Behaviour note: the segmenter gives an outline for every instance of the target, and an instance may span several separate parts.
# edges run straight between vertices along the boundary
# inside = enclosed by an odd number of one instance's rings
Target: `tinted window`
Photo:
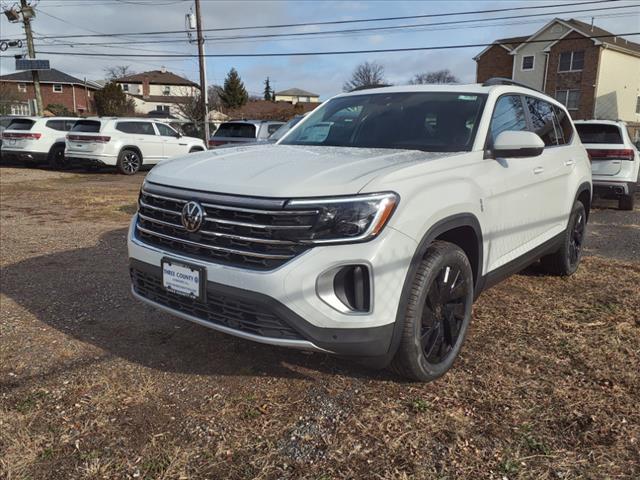
[[[619,128],[615,125],[603,124],[576,124],[576,128],[582,142],[586,144],[620,144],[624,142]]]
[[[555,115],[552,105],[540,99],[527,96],[526,101],[532,124],[533,130],[544,142],[547,147],[564,143]]]
[[[161,136],[166,136],[175,137],[177,136],[177,132],[168,126],[164,124],[160,123],[156,123],[156,126]]]
[[[472,147],[478,122],[487,96],[476,94],[437,92],[403,92],[399,93],[376,93],[335,98],[312,112],[302,126],[294,130],[282,140],[282,144],[339,146],[348,147],[408,149],[430,151],[469,151]]]
[[[502,131],[519,131],[526,130],[527,126],[525,113],[520,96],[509,95],[501,97],[497,102],[494,111],[491,122],[491,138],[493,142]]]
[[[283,124],[269,124],[267,128],[268,135],[270,135],[277,131],[282,125]]]
[[[71,129],[72,132],[77,132],[98,133],[100,130],[101,124],[99,121],[87,120],[80,120],[76,121]]]
[[[26,119],[15,119],[11,121],[11,122],[7,128],[7,129],[14,130],[30,130],[32,126],[36,123],[32,120]]]
[[[156,134],[152,123],[148,122],[118,122],[116,128],[118,130],[124,133],[134,134],[149,135],[154,135]]]
[[[557,121],[561,133],[565,144],[567,144],[571,142],[573,135],[573,130],[572,123],[570,117],[566,111],[560,107],[553,105],[553,107]]]
[[[60,131],[66,131],[67,129],[64,120],[50,120],[46,122],[46,126],[49,128]]]
[[[256,138],[256,128],[253,124],[245,123],[233,123],[223,123],[218,129],[214,135],[214,137],[235,137]]]

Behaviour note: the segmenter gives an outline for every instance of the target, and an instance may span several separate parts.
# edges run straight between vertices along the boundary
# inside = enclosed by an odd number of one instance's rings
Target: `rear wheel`
[[[471,266],[464,252],[457,246],[448,242],[436,241],[430,246],[415,275],[406,311],[400,345],[391,367],[399,374],[412,380],[423,381],[435,380],[449,370],[461,349],[470,321],[473,301],[473,278]]]
[[[572,213],[564,237],[562,245],[555,253],[546,256],[541,259],[542,265],[546,271],[552,274],[560,276],[568,276],[573,274],[577,269],[581,260],[583,251],[583,244],[586,234],[586,211],[584,206],[581,201],[576,201],[573,207]]]
[[[630,195],[624,196],[619,199],[619,204],[618,206],[620,210],[627,210],[629,211],[634,209],[634,196],[635,195],[631,194]]]
[[[69,167],[69,163],[65,156],[65,145],[54,145],[51,149],[48,156],[48,162],[50,167],[56,169],[65,169]]]
[[[137,151],[128,149],[123,149],[120,153],[118,157],[117,164],[117,168],[119,172],[125,175],[132,175],[138,172],[142,165],[142,157]]]

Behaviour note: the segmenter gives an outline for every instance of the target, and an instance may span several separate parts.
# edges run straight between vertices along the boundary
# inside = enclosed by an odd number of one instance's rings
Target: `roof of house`
[[[134,94],[128,93],[126,94],[146,102],[159,103],[167,104],[168,103],[180,104],[178,103],[185,103],[193,100],[193,97],[189,96],[158,95],[144,96],[140,94]]]
[[[588,24],[578,20],[573,19],[565,20],[556,18],[547,24],[537,32],[531,35],[499,39],[495,41],[474,57],[474,61],[478,59],[492,47],[495,45],[499,45],[511,52],[512,51],[528,41],[533,39],[536,35],[545,30],[552,23],[559,22],[585,36],[596,36],[601,38],[594,39],[612,48],[627,50],[635,54],[640,54],[640,44],[618,37],[614,34],[597,26]],[[556,42],[550,41],[550,45]]]
[[[275,91],[275,95],[284,96],[300,96],[319,97],[319,95],[314,93],[309,92],[298,88],[291,88],[289,89],[276,92]]]
[[[39,70],[39,78],[41,83],[71,84],[75,84],[84,86],[85,84],[89,88],[96,89],[101,88],[93,82],[82,80],[55,69],[48,70]],[[33,80],[31,71],[20,71],[9,74],[0,76],[0,81],[5,81],[31,83]]]
[[[145,72],[129,75],[116,79],[116,82],[121,83],[142,83],[146,78],[150,84],[173,85],[190,86],[199,87],[197,84],[172,72],[164,70],[154,70]]]
[[[320,103],[314,102],[299,102],[294,105],[289,102],[279,101],[274,102],[261,100],[251,101],[239,108],[224,112],[230,117],[235,119],[276,120],[286,121],[295,116],[301,114],[311,111],[320,105]]]

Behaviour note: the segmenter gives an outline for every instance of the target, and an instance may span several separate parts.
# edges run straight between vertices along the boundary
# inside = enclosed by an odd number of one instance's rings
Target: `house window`
[[[534,70],[535,57],[532,55],[528,56],[523,56],[522,61],[522,68],[520,68],[524,71]]]
[[[22,93],[28,92],[27,91],[27,85],[24,83],[18,83],[18,91]]]
[[[171,87],[169,86],[164,86],[163,91],[163,95],[171,95]]]
[[[167,113],[170,112],[170,106],[166,105],[159,105],[157,108],[158,111],[167,112]]]
[[[564,105],[570,110],[576,110],[579,108],[580,100],[580,90],[557,90],[556,93],[555,98]]]
[[[564,72],[581,71],[584,66],[584,51],[571,51],[569,52],[564,52],[560,53],[558,71],[560,72]]]
[[[129,85],[127,84],[122,84],[122,90],[125,92],[129,92]]]
[[[62,85],[58,84],[54,84],[53,87],[53,92],[58,93],[62,93],[63,89]]]

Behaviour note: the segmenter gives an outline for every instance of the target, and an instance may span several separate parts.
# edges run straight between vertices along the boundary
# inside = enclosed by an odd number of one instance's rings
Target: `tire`
[[[542,257],[541,262],[544,269],[550,274],[560,276],[571,276],[577,269],[582,257],[584,240],[586,235],[586,210],[582,202],[576,201],[573,207],[571,214],[561,247],[557,251],[552,254]]]
[[[131,149],[123,149],[119,154],[116,166],[118,170],[121,174],[128,175],[133,175],[139,171],[142,165],[142,158],[140,154],[136,151]]]
[[[399,348],[391,364],[391,368],[400,375],[414,381],[432,381],[446,373],[452,366],[462,346],[471,318],[473,299],[473,277],[471,265],[464,252],[456,245],[441,241],[435,241],[429,248],[414,277],[406,310]]]
[[[69,168],[69,163],[65,157],[65,145],[54,145],[51,149],[48,155],[48,163],[51,168],[56,169],[61,169],[61,170]]]
[[[622,210],[630,211],[634,209],[634,197],[633,192],[632,194],[625,196],[624,196],[619,199],[619,203],[618,207],[621,211]]]

